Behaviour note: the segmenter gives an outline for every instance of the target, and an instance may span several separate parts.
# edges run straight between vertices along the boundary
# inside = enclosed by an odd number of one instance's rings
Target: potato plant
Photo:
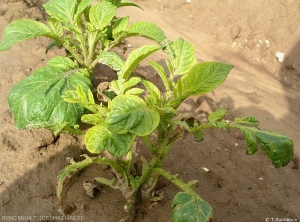
[[[180,38],[174,41],[169,40],[157,25],[147,22],[137,22],[129,25],[129,16],[118,18],[116,12],[118,8],[126,6],[140,7],[128,1],[118,0],[99,0],[96,4],[91,5],[92,0],[51,0],[43,5],[49,17],[46,24],[26,19],[16,20],[7,26],[0,44],[0,50],[6,50],[18,42],[44,35],[52,40],[46,50],[54,46],[65,48],[68,55],[55,57],[48,61],[46,66],[37,70],[31,75],[14,86],[9,93],[8,101],[17,128],[48,128],[56,134],[66,132],[83,135],[87,150],[98,156],[92,157],[85,155],[83,160],[78,162],[71,160],[69,165],[58,174],[57,194],[63,214],[67,214],[69,206],[66,197],[72,176],[81,170],[93,164],[107,164],[115,175],[111,178],[97,177],[92,180],[98,183],[120,190],[127,202],[124,208],[126,212],[122,221],[135,221],[135,206],[141,201],[150,199],[159,177],[164,177],[177,186],[181,191],[173,198],[171,222],[201,222],[213,220],[214,212],[210,205],[197,194],[193,187],[198,181],[183,182],[179,177],[164,169],[163,164],[175,142],[187,133],[192,134],[200,146],[206,129],[215,127],[225,131],[230,128],[241,129],[247,144],[247,154],[254,154],[261,146],[276,168],[288,165],[293,155],[293,141],[284,135],[271,131],[262,131],[257,128],[259,121],[254,117],[237,118],[233,121],[225,120],[226,110],[221,108],[210,114],[206,122],[201,122],[193,118],[185,118],[177,112],[178,106],[192,95],[202,95],[215,89],[224,82],[233,66],[217,62],[205,62],[197,63],[194,53],[195,49],[191,43]],[[153,61],[148,62],[162,81],[164,88],[160,90],[154,82],[130,75],[143,59],[159,50],[165,52],[169,58],[165,60],[165,69],[163,65]],[[117,72],[117,77],[99,92],[103,101],[96,101],[92,84],[93,71],[98,62],[107,66]],[[113,49],[122,44],[125,39],[132,36],[142,36],[153,40],[154,44],[141,46],[130,53],[126,60]],[[152,158],[135,160],[133,146],[138,138],[144,139]],[[80,122],[87,123],[90,127],[86,130],[81,130]]]

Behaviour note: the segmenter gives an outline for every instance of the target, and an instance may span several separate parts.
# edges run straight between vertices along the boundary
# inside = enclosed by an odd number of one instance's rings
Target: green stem
[[[152,171],[159,163],[159,162],[156,156],[153,156],[153,157],[149,165],[149,167],[146,171],[146,172],[142,174],[142,175],[139,179],[139,185],[138,189],[148,178],[148,177]]]
[[[91,63],[90,67],[93,69],[98,63],[98,58],[94,59],[95,60]]]
[[[163,141],[158,144],[160,145],[158,145],[160,150],[165,148],[169,142],[169,140],[174,131],[174,130],[173,126],[170,126],[167,130],[167,132],[165,133],[161,133],[163,134],[159,135],[158,141]],[[161,138],[162,137],[164,138]]]
[[[190,129],[191,134],[192,133],[202,130],[216,127],[212,124],[210,123],[204,123],[206,124],[202,124],[199,126],[194,127]]]
[[[78,54],[73,50],[71,46],[69,48],[66,44],[62,45],[67,49],[78,62],[79,64],[85,67],[85,63],[84,62],[79,56],[79,54]]]
[[[101,157],[94,157],[90,158],[87,158],[87,159],[80,162],[80,163],[87,162],[86,165],[87,166],[91,164],[96,163],[106,164],[113,168],[115,171],[121,175],[123,180],[124,180],[125,186],[129,187],[129,181],[127,173],[125,169],[119,164],[115,161],[110,159],[108,159]]]
[[[158,156],[159,156],[161,160],[164,160],[171,150],[176,140],[181,137],[182,134],[179,135],[181,136],[177,136],[175,140],[175,137],[173,142],[171,142],[162,149],[159,150]]]
[[[93,59],[95,58],[93,58],[95,54],[95,50],[97,43],[95,42],[89,46],[89,50],[87,59],[86,60],[87,67],[90,69],[93,69],[94,68],[93,64],[94,66],[94,62]]]
[[[132,149],[131,149],[126,156],[126,162],[125,160],[127,171],[130,171],[130,169],[132,162]]]
[[[117,180],[118,179],[114,178],[110,180],[102,177],[98,177],[94,178],[94,180],[100,183],[111,187],[112,188],[117,189],[118,187],[116,185]]]
[[[142,137],[144,141],[150,150],[152,154],[155,154],[156,150],[157,151],[153,145],[149,137],[148,136],[144,136]]]
[[[170,173],[161,168],[155,168],[151,171],[157,173],[161,175],[172,182],[173,183],[180,188],[180,189],[193,196],[200,197],[196,191],[188,184],[184,182],[180,179],[177,178],[177,175],[173,175]]]
[[[88,55],[88,51],[86,45],[86,41],[84,37],[81,39],[80,46],[83,53],[83,57],[86,59]]]

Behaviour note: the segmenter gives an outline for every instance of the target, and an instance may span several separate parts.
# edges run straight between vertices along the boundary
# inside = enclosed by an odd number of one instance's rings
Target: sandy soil
[[[246,115],[255,115],[261,122],[261,129],[279,131],[291,137],[295,143],[295,154],[300,157],[300,91],[300,49],[299,45],[300,33],[300,0],[246,0],[242,1],[224,0],[192,0],[190,4],[183,0],[140,0],[136,2],[144,7],[144,11],[132,8],[121,9],[119,15],[131,14],[131,21],[150,21],[159,25],[170,39],[174,40],[180,36],[193,43],[197,49],[197,57],[199,61],[215,60],[231,64],[235,66],[227,80],[221,87],[204,97],[194,97],[185,102],[181,110],[190,112],[200,118],[218,107],[229,109],[229,119]],[[188,137],[178,142],[165,163],[166,168],[180,175],[186,181],[195,179],[201,181],[196,191],[215,208],[215,221],[220,222],[242,221],[246,222],[263,221],[267,218],[291,218],[300,220],[300,178],[299,161],[298,157],[285,168],[275,169],[262,151],[253,156],[245,156],[246,146],[238,131],[223,132],[211,130],[206,133],[206,140],[200,143],[194,143],[192,138]],[[5,216],[34,216],[59,215],[56,194],[56,177],[61,169],[68,164],[67,157],[77,158],[86,152],[80,138],[62,134],[57,141],[49,130],[16,130],[7,103],[7,97],[11,87],[39,67],[43,66],[48,59],[61,52],[53,49],[48,55],[43,52],[49,40],[42,38],[18,44],[8,51],[0,52],[0,104],[0,127],[0,218],[5,222]],[[103,187],[101,194],[93,199],[86,195],[81,183],[100,175],[110,175],[109,171],[96,165],[80,173],[77,183],[69,190],[69,198],[78,208],[71,215],[82,216],[82,220],[88,222],[117,222],[122,216],[122,210],[125,202],[119,192]],[[43,21],[42,1],[18,0],[7,0],[0,3],[0,38],[6,25],[13,20],[21,18],[30,18]],[[163,199],[155,204],[148,203],[141,207],[138,221],[147,222],[169,222],[171,211],[170,204],[178,189],[162,179]],[[158,79],[146,63],[135,71],[153,80]],[[274,57],[277,51],[285,53],[285,60],[281,63]],[[133,48],[143,43],[143,39],[128,39]],[[158,53],[150,58],[159,61],[163,60],[163,55]],[[138,150],[147,155],[142,144],[138,143]],[[204,172],[201,167],[207,167],[211,172]]]

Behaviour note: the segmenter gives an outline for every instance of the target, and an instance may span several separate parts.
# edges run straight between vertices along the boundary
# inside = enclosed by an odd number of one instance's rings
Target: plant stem
[[[111,187],[112,188],[116,189],[119,187],[116,187],[116,183],[117,181],[115,177],[114,178],[110,180],[102,177],[97,177],[95,178],[94,179],[94,180],[100,183]]]
[[[127,173],[123,168],[122,166],[117,163],[117,162],[113,160],[107,159],[100,157],[93,157],[91,158],[90,158],[80,162],[81,163],[85,161],[90,161],[90,164],[95,163],[99,163],[106,164],[112,167],[115,171],[121,175],[123,180],[124,180],[125,184],[125,186],[129,187],[129,181]]]
[[[89,50],[87,59],[86,60],[86,64],[89,69],[93,69],[94,67],[93,58],[95,54],[96,42],[95,42],[89,46]]]
[[[177,186],[182,190],[191,195],[200,198],[200,197],[195,190],[191,188],[188,184],[184,182],[180,179],[177,178],[177,175],[173,175],[170,173],[161,168],[155,168],[151,171],[157,173],[158,173],[164,177],[169,180]]]
[[[202,130],[216,127],[212,124],[210,123],[205,123],[203,124],[202,124],[199,126],[194,127],[190,129],[191,134],[192,133]]]
[[[72,46],[70,46],[70,47],[65,44],[63,46],[67,49],[78,62],[79,64],[85,67],[85,63],[84,62],[79,56],[72,48]]]
[[[139,179],[139,185],[138,189],[148,178],[148,177],[154,168],[159,164],[158,160],[156,156],[153,156],[151,161],[149,165],[149,167],[146,172],[142,174],[142,175]]]
[[[146,144],[150,150],[152,154],[155,154],[156,150],[151,141],[149,137],[148,136],[144,136],[142,137]]]

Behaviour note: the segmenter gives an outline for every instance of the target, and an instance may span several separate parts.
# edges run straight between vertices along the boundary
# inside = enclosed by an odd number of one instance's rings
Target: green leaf
[[[163,42],[163,47],[162,47],[164,52],[166,52],[172,61],[175,60],[176,56],[173,45],[174,43],[174,42],[168,39],[165,39]],[[172,73],[171,71],[170,69],[170,73]]]
[[[79,104],[83,107],[89,110],[94,113],[98,113],[101,109],[101,112],[103,112],[103,108],[106,109],[100,105],[96,104],[94,100],[93,94],[92,94],[91,90],[87,90],[86,89],[87,93],[83,90],[82,86],[79,84],[78,86],[77,84],[76,90],[66,90],[62,96],[62,97],[66,102],[70,103]]]
[[[108,26],[114,17],[116,13],[116,6],[108,2],[101,2],[91,7],[89,17],[91,22],[95,28],[100,30]]]
[[[195,53],[195,49],[193,45],[189,42],[188,42],[181,38],[180,38],[176,40],[173,45],[175,54],[176,56],[174,60],[172,62],[175,69],[174,72],[175,76],[176,74],[179,75],[186,74],[196,63],[196,58],[194,54]]]
[[[121,3],[121,0],[99,0],[97,1],[102,1],[106,2],[104,1],[109,2],[114,5],[117,6]]]
[[[190,70],[188,74],[183,77],[185,82],[185,87],[187,90],[187,94],[190,95],[200,95],[204,94],[213,90],[223,83],[227,77],[229,73],[229,71],[234,67],[231,65],[227,65],[222,63],[216,62],[203,62],[197,65],[196,65]]]
[[[256,137],[260,143],[263,150],[267,153],[268,157],[272,160],[273,165],[277,168],[288,165],[292,158],[294,153],[294,145],[293,141],[289,138],[283,135],[276,132],[270,131],[271,132],[257,131],[256,130],[255,135]]]
[[[55,34],[45,25],[39,22],[33,20],[25,19],[20,19],[22,20],[18,20],[14,21],[8,25],[5,29],[2,41],[0,44],[0,50],[6,50],[8,49],[15,44],[22,41],[38,37],[38,36],[55,37]]]
[[[227,110],[222,108],[218,108],[215,112],[211,113],[208,118],[211,123],[215,122],[219,120],[224,117],[227,113]]]
[[[85,9],[89,6],[92,1],[93,0],[82,0],[79,4],[76,9],[76,12],[74,16],[74,20],[76,21],[83,13]]]
[[[98,30],[93,30],[95,31],[90,31],[88,34],[88,44],[90,47],[97,44],[97,42],[101,39],[102,35],[102,33]],[[80,38],[79,36],[77,37]],[[78,34],[80,35],[82,34]]]
[[[160,77],[167,91],[170,91],[170,84],[167,76],[163,67],[159,64],[155,62],[148,62],[155,70]]]
[[[47,62],[47,65],[52,66],[60,67],[66,69],[72,69],[79,68],[78,65],[77,65],[69,58],[61,56],[58,56],[53,58]]]
[[[155,24],[148,22],[137,22],[133,24],[127,29],[128,33],[127,36],[143,36],[147,38],[151,39],[157,42],[161,45],[166,38],[166,37],[161,29]]]
[[[127,154],[131,148],[132,145],[135,140],[135,135],[129,133],[125,134],[120,134],[112,132],[104,126],[102,125],[98,125],[93,127],[88,130],[85,136],[85,143],[87,148],[90,152],[98,154],[102,152],[103,150],[107,150],[108,152],[114,156],[121,157]]]
[[[185,90],[183,94],[168,103],[169,106],[177,107],[187,98],[192,95],[200,95],[204,94],[213,90],[223,83],[233,66],[217,62],[203,62],[194,66],[193,66],[189,72],[181,78]],[[175,86],[173,90],[179,92],[182,87],[179,80],[178,82]]]
[[[204,140],[205,136],[205,134],[203,130],[202,129],[193,133],[194,137],[194,139],[196,142],[200,142]]]
[[[145,90],[138,88],[132,88],[128,90],[125,92],[125,95],[139,95],[143,94]]]
[[[128,79],[130,75],[137,65],[144,59],[151,54],[160,49],[160,47],[156,45],[144,45],[137,49],[136,49],[130,53],[123,67],[118,74],[121,78],[126,79]]]
[[[124,0],[117,6],[119,7],[132,6],[137,7],[143,10],[143,8],[142,8],[138,5],[129,1],[125,0]]]
[[[45,52],[48,53],[48,52],[51,48],[55,46],[60,49],[62,46],[62,45],[54,40],[50,42],[46,47],[46,48]]]
[[[212,220],[213,218],[213,210],[209,204],[205,201],[198,197],[194,197],[191,195],[187,193],[183,192],[179,192],[174,198],[172,202],[172,207],[173,209],[171,222],[208,222]]]
[[[53,18],[48,18],[48,20],[47,20],[50,27],[55,34],[59,37],[61,37],[63,34],[63,27],[62,25],[57,19]]]
[[[169,71],[169,73],[172,73],[173,74],[174,69],[169,59],[165,60],[165,61]]]
[[[88,124],[95,125],[99,125],[103,123],[104,121],[104,120],[100,114],[101,113],[98,113],[94,114],[86,114],[81,117],[81,121]]]
[[[65,23],[63,27],[65,28],[63,29],[69,30],[67,31],[71,32],[75,34],[78,34],[83,35],[83,33],[77,26],[67,23]]]
[[[254,126],[258,126],[259,124],[259,122],[256,117],[249,116],[251,117],[246,116],[246,117],[239,118],[235,118],[235,123],[246,125]]]
[[[149,81],[145,80],[142,80],[143,85],[145,86],[150,96],[153,96],[155,99],[155,104],[158,104],[159,103],[161,99],[161,95],[160,91],[154,84]]]
[[[172,125],[176,125],[180,127],[180,128],[185,130],[189,132],[190,131],[190,127],[188,123],[184,121],[182,121],[172,120],[168,122]]]
[[[75,12],[75,9],[77,1],[75,0],[51,0],[46,3],[42,5],[45,9],[48,15],[49,15],[53,18],[57,19],[58,21],[65,22],[69,22],[73,21],[73,16]]]
[[[160,117],[158,113],[148,108],[145,103],[142,99],[136,96],[121,95],[114,98],[109,104],[109,108],[111,111],[108,115],[107,119],[105,121],[107,128],[113,132],[117,133],[121,133],[121,134],[129,132],[139,136],[144,136],[148,135],[153,132],[158,125]]]
[[[115,22],[113,26],[113,30],[112,33],[114,38],[116,39],[117,36],[116,36],[118,33],[126,31],[127,27],[129,23],[129,16],[125,16],[127,17],[120,18]]]
[[[183,96],[184,92],[186,92],[185,88],[184,87],[183,80],[181,79],[179,79],[176,84],[176,88],[175,86],[173,90],[174,96],[175,98],[179,97],[179,98]]]
[[[228,130],[227,129],[227,122],[226,124],[225,120],[221,120],[223,121],[216,122],[212,122],[213,125],[218,128],[224,131]]]
[[[243,134],[247,144],[248,149],[247,150],[247,154],[250,155],[251,155],[257,152],[258,148],[258,142],[255,136],[254,132],[252,132],[252,131],[245,128],[242,128],[241,130]]]
[[[121,70],[124,66],[125,63],[123,59],[115,52],[102,52],[98,57],[98,62],[102,64],[106,65],[110,67],[114,70],[117,71]]]
[[[129,89],[133,86],[141,82],[141,79],[138,77],[131,77],[133,78],[128,78],[130,79],[122,84],[123,89],[123,93],[124,92]]]
[[[8,100],[10,108],[12,112],[15,124],[19,129],[23,129],[27,127],[36,128],[44,127],[50,129],[54,126],[63,126],[69,123],[76,125],[83,114],[85,110],[79,105],[71,104],[64,101],[61,96],[66,90],[75,89],[77,85],[81,85],[86,92],[91,86],[91,81],[85,77],[85,73],[88,70],[80,69],[71,70],[56,66],[48,66],[39,69],[30,76],[20,82],[11,89]]]

